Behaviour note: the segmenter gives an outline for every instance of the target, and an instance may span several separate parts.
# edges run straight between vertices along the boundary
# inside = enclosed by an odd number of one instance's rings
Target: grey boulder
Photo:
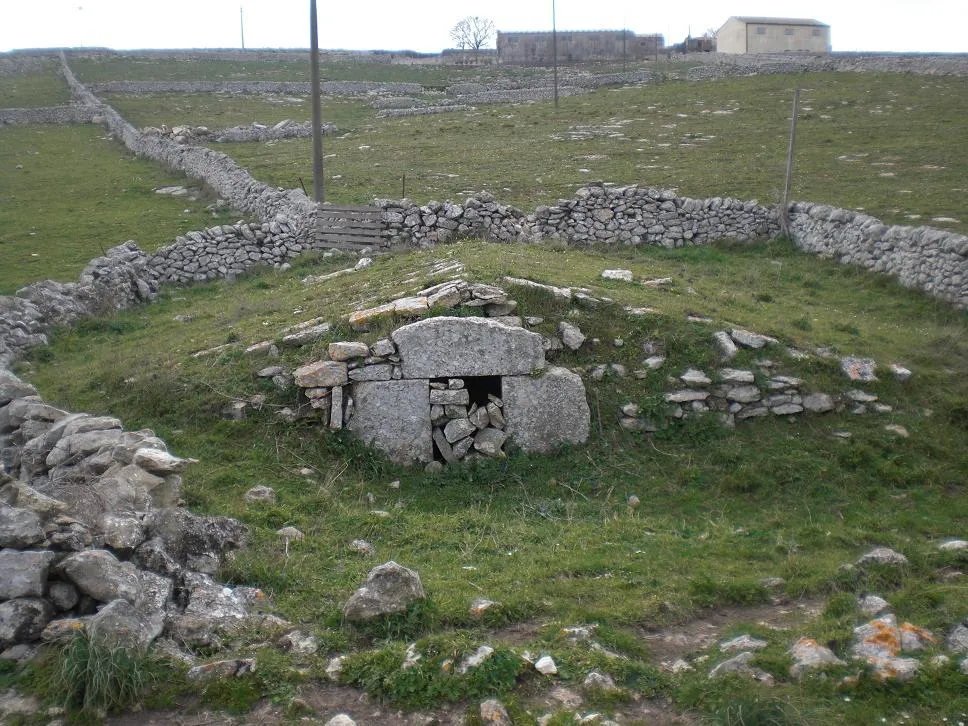
[[[390,561],[371,570],[365,582],[344,605],[343,616],[348,621],[367,621],[381,616],[405,611],[411,605],[422,600],[426,597],[419,574],[394,562]]]

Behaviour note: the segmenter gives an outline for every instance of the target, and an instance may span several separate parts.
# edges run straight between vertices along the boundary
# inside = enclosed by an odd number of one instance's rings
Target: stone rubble
[[[43,403],[32,387],[4,370],[0,374],[0,446],[4,468],[0,478],[0,636],[0,650],[85,629],[127,647],[144,648],[163,634],[194,640],[216,641],[219,629],[233,629],[246,622],[253,606],[266,598],[254,588],[226,588],[212,580],[227,553],[246,544],[246,527],[228,517],[199,517],[177,507],[183,468],[191,461],[171,455],[151,430],[125,431],[117,419],[63,411]]]

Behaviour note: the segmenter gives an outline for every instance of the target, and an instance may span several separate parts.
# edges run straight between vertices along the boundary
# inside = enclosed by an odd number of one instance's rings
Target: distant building
[[[639,35],[627,30],[602,30],[598,31],[562,31],[556,33],[557,59],[559,63],[595,61],[634,61],[654,58],[664,45],[664,38],[661,34]],[[502,64],[533,66],[549,66],[553,64],[553,32],[497,32],[497,48],[498,62]]]
[[[774,18],[764,17],[731,17],[716,33],[717,50],[722,53],[743,54],[791,52],[829,53],[831,49],[830,36],[830,26],[811,19]]]

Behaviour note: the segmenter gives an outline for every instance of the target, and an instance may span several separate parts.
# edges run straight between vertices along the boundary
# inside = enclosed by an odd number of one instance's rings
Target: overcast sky
[[[240,6],[244,22],[246,48],[308,48],[308,0],[52,0],[0,0],[0,51],[22,48],[97,46],[119,49],[158,48],[227,48],[240,46]],[[730,14],[813,18],[830,25],[834,51],[968,52],[968,3],[964,0],[697,0],[677,3],[652,2],[648,0],[555,0],[558,30],[629,29],[639,34],[662,33],[669,43],[721,26]],[[449,31],[463,16],[476,15],[492,19],[498,29],[506,31],[542,30],[551,28],[552,0],[317,0],[320,19],[320,45],[324,48],[411,50],[433,53],[450,46]]]

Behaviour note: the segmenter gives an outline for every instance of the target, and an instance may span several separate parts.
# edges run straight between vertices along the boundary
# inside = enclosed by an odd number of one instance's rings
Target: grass
[[[32,108],[66,104],[70,102],[71,98],[68,86],[59,72],[59,63],[52,59],[42,63],[44,69],[8,75],[0,75],[0,108]]]
[[[963,492],[966,383],[960,375],[968,361],[965,315],[880,278],[794,252],[781,243],[679,250],[578,251],[468,243],[378,260],[370,269],[315,288],[301,285],[309,260],[289,273],[267,271],[237,282],[172,290],[157,304],[63,331],[21,369],[49,400],[68,409],[119,414],[129,428],[152,427],[181,455],[200,459],[186,474],[185,497],[194,509],[238,516],[252,528],[253,544],[222,573],[231,581],[262,586],[283,616],[312,628],[333,652],[357,652],[346,678],[386,698],[410,705],[472,694],[473,682],[442,679],[435,667],[404,675],[391,667],[406,644],[416,639],[429,654],[475,647],[510,625],[532,622],[595,623],[629,635],[612,639],[644,675],[652,665],[635,636],[636,630],[683,622],[708,607],[764,602],[761,577],[782,576],[789,596],[876,591],[895,602],[898,616],[941,632],[965,614],[966,584],[935,580],[961,556],[936,553],[934,543],[960,533],[968,511]],[[905,386],[887,379],[865,387],[896,407],[888,417],[835,414],[796,421],[760,420],[729,430],[699,419],[646,439],[619,429],[616,409],[629,399],[649,407],[666,385],[664,378],[587,380],[594,429],[589,444],[549,457],[514,454],[504,461],[448,468],[441,476],[393,466],[345,436],[275,422],[272,410],[296,402],[292,395],[263,385],[253,375],[264,363],[230,351],[214,358],[193,359],[190,353],[233,339],[242,345],[277,336],[284,327],[318,314],[336,320],[357,305],[383,301],[425,285],[434,260],[460,259],[471,278],[498,283],[506,272],[559,284],[584,285],[622,305],[653,306],[661,313],[645,319],[628,318],[614,306],[572,308],[521,288],[512,290],[524,313],[547,316],[539,330],[548,335],[564,315],[602,343],[558,361],[579,369],[608,361],[636,367],[647,339],[665,343],[670,374],[714,359],[708,326],[684,322],[687,310],[777,336],[785,343],[814,344],[909,365],[917,373]],[[773,695],[746,684],[740,693],[751,703],[738,712],[729,690],[698,678],[658,688],[684,708],[697,708],[721,723],[788,723],[820,723],[816,716],[860,724],[869,713],[895,715],[906,707],[886,689],[862,687],[848,704],[830,682],[807,691],[788,683]],[[341,623],[340,606],[372,566],[391,558],[419,571],[431,599],[425,608],[382,630],[360,630]],[[837,570],[875,544],[896,547],[912,558],[912,566],[899,574],[851,578]],[[799,363],[779,354],[782,368],[831,393],[850,387],[826,361]],[[943,706],[918,701],[919,713],[932,715],[968,705],[949,674],[927,683]],[[676,284],[664,291],[599,280],[602,268],[628,267],[638,276],[672,276]],[[268,405],[241,423],[221,421],[218,412],[225,401],[262,392]],[[537,639],[567,666],[561,678],[579,680],[592,662],[566,645]],[[854,621],[837,611],[806,634],[843,640]],[[532,676],[495,675],[513,702],[538,686]],[[273,486],[279,498],[274,505],[245,505],[240,495],[256,483]],[[483,596],[502,603],[484,622],[468,614],[470,600]],[[366,559],[346,547],[356,537],[373,542],[377,555]],[[291,524],[307,537],[286,547],[274,530]],[[315,349],[286,353],[282,362],[291,366],[314,358]],[[901,423],[912,437],[898,440],[883,430],[885,422]],[[269,687],[262,682],[236,696],[245,704]],[[798,633],[774,634],[778,657]],[[852,431],[848,442],[830,436],[838,428]],[[625,505],[632,493],[644,503],[636,510]],[[372,516],[372,508],[392,512],[390,520]],[[810,332],[796,324],[804,315],[812,321]],[[737,364],[754,365],[748,353]]]
[[[308,51],[303,59],[260,60],[255,58],[234,60],[226,60],[203,57],[162,59],[130,57],[70,58],[70,64],[78,78],[85,83],[116,81],[197,81],[210,80],[233,81],[274,81],[307,82],[309,77]],[[448,85],[472,82],[485,83],[508,80],[549,79],[553,72],[547,68],[523,68],[490,66],[476,67],[379,62],[336,61],[322,57],[320,61],[320,78],[325,81],[361,81],[419,83],[429,89],[441,89]],[[698,62],[661,60],[627,66],[617,63],[600,63],[583,65],[579,72],[598,73],[616,73],[625,70],[647,70],[662,73],[681,73]],[[569,66],[563,66],[563,84],[568,76]]]
[[[424,117],[377,119],[375,111],[341,101],[324,103],[324,118],[335,121],[343,135],[325,141],[328,198],[336,203],[368,203],[374,196],[399,198],[405,174],[407,195],[421,201],[463,198],[468,191],[487,189],[501,201],[529,210],[571,195],[590,180],[676,188],[691,197],[728,196],[777,204],[782,189],[793,86],[803,88],[792,198],[863,210],[894,224],[927,224],[962,232],[968,231],[968,208],[961,171],[968,163],[968,151],[961,141],[966,132],[968,92],[961,80],[910,75],[845,73],[758,77],[606,90],[561,100],[558,112],[548,103],[482,106],[473,112]],[[112,103],[139,125],[188,123],[218,126],[229,120],[272,122],[295,114],[300,121],[310,116],[306,104],[281,107],[278,100],[160,96],[112,97]],[[311,176],[310,141],[288,140],[272,144],[219,145],[260,179],[288,188]]]
[[[198,184],[135,156],[106,136],[98,126],[23,126],[0,128],[0,192],[0,246],[6,263],[0,269],[0,294],[10,294],[28,283],[43,279],[74,281],[88,261],[105,250],[132,238],[148,250],[172,243],[178,234],[236,220],[229,210],[214,218],[206,208],[214,199],[202,188],[200,202],[157,195],[154,190],[165,186],[190,185],[199,188]]]

